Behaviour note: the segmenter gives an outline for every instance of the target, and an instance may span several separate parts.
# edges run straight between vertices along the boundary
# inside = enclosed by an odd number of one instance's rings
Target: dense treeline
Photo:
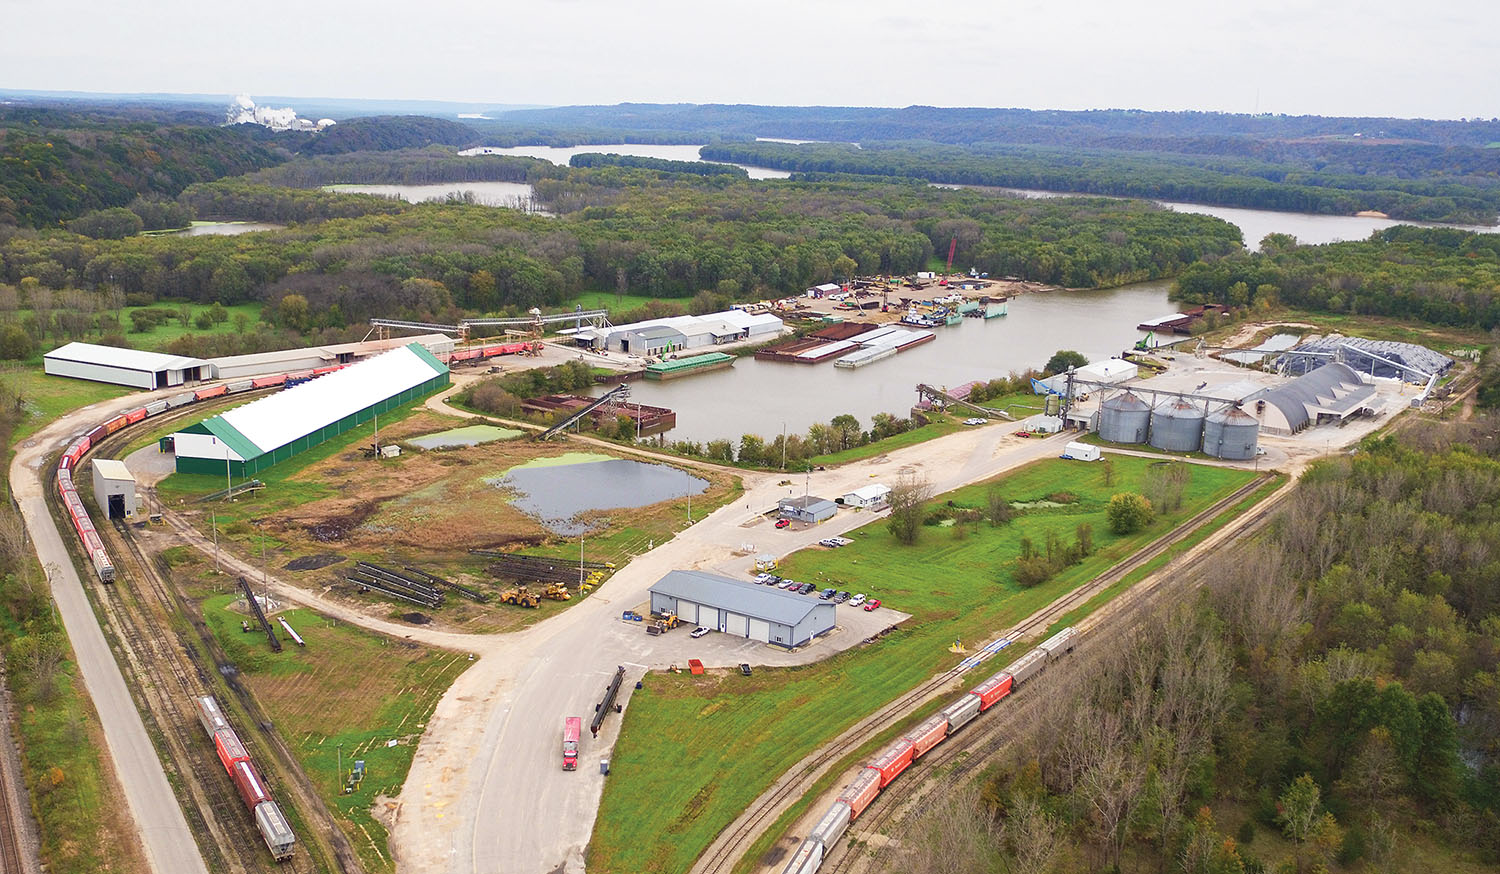
[[[729,165],[695,161],[685,161],[601,153],[583,153],[572,156],[569,165],[576,168],[614,166],[707,176],[719,175],[748,178],[748,171],[742,168]]]
[[[1012,143],[1084,146],[1115,140],[1146,140],[1153,151],[1164,141],[1218,138],[1239,141],[1294,141],[1321,138],[1347,142],[1398,140],[1452,146],[1483,147],[1500,140],[1500,119],[1457,121],[1414,119],[1231,114],[1211,112],[1152,112],[1116,109],[1077,111],[910,106],[906,108],[633,103],[610,106],[577,106],[507,111],[487,127],[516,126],[608,129],[665,135],[674,131],[744,138],[765,137],[863,143],[898,140],[922,140],[947,143]]]
[[[464,204],[406,204],[381,198],[262,186],[235,179],[193,186],[181,198],[200,215],[302,223],[290,230],[243,235],[92,240],[60,233],[13,232],[0,238],[0,283],[56,289],[118,289],[128,295],[230,304],[259,300],[275,307],[286,294],[301,295],[316,312],[336,305],[343,319],[355,321],[373,316],[443,319],[459,314],[557,305],[592,287],[687,299],[710,291],[718,301],[789,294],[848,273],[909,273],[920,269],[956,234],[965,266],[1073,286],[1091,286],[1173,275],[1194,260],[1239,249],[1238,230],[1215,218],[1164,211],[1141,202],[1110,200],[1021,201],[921,186],[838,183],[759,185],[725,176],[701,177],[613,167],[568,170],[535,182],[540,199],[564,214],[556,218],[531,217],[511,210]]]
[[[0,108],[0,224],[52,227],[90,211],[124,207],[140,195],[175,196],[191,184],[244,173],[279,163],[289,155],[281,148],[242,131],[204,126],[160,126],[153,124],[92,123],[68,114],[58,119],[69,126],[53,126],[51,114]]]
[[[1269,235],[1257,253],[1245,253],[1195,264],[1178,276],[1174,296],[1186,302],[1217,302],[1237,306],[1264,300],[1317,311],[1402,317],[1439,325],[1491,329],[1500,326],[1500,235],[1471,233],[1449,229],[1400,226],[1373,233],[1370,240],[1298,247],[1288,235]]]
[[[329,155],[360,151],[379,151],[420,148],[435,145],[464,147],[477,144],[479,138],[473,128],[458,122],[418,115],[378,116],[347,119],[317,134],[304,135],[297,147],[298,152],[309,155]]]
[[[703,158],[814,173],[854,173],[915,178],[938,183],[982,185],[1160,199],[1300,212],[1347,215],[1373,209],[1397,217],[1417,220],[1492,223],[1500,209],[1500,186],[1492,176],[1403,179],[1392,176],[1314,171],[1241,159],[995,145],[961,147],[930,144],[824,144],[737,143],[705,146]]]
[[[556,169],[550,162],[525,157],[484,155],[460,156],[453,147],[430,146],[425,148],[323,155],[293,161],[247,175],[242,181],[253,184],[298,188],[309,188],[338,183],[415,185],[457,182],[500,181],[525,182],[535,176],[546,175]]]
[[[1500,571],[1492,553],[1500,518],[1500,462],[1454,440],[1456,435],[1494,448],[1494,421],[1476,431],[1420,434],[1409,446],[1388,438],[1366,442],[1359,453],[1314,466],[1264,538],[1236,549],[1202,574],[1208,596],[1112,640],[1084,640],[1076,657],[1045,677],[1046,693],[1029,724],[1048,728],[1020,742],[1015,756],[975,793],[935,810],[920,826],[909,869],[915,872],[1000,870],[1061,871],[1108,869],[1208,872],[1447,869],[1445,854],[1493,865],[1500,855]]]

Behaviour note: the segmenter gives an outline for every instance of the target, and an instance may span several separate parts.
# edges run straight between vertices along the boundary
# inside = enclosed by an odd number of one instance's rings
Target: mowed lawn
[[[271,653],[262,632],[248,615],[225,609],[237,596],[226,594],[207,598],[202,605],[204,619],[249,687],[272,718],[305,771],[342,824],[368,872],[394,871],[386,831],[370,813],[377,797],[399,795],[422,731],[440,696],[471,663],[467,655],[437,650],[367,632],[303,608],[280,613],[307,643],[304,649],[291,644],[274,618],[273,625],[285,644],[282,653]],[[347,778],[355,760],[364,760],[367,777],[352,794],[341,794],[340,767]],[[249,620],[254,631],[243,633],[239,622]]]
[[[1104,511],[1111,494],[1138,490],[1151,460],[1119,455],[1112,460],[1113,485],[1104,485],[1105,466],[1052,459],[1037,462],[997,480],[1008,501],[1034,502],[1065,491],[1077,496],[1078,502],[1022,512],[1009,525],[923,526],[916,546],[902,546],[891,537],[883,518],[850,534],[855,543],[840,550],[814,548],[790,557],[779,572],[793,578],[869,594],[914,617],[879,641],[797,669],[758,669],[751,678],[728,672],[704,676],[652,674],[633,697],[613,759],[589,853],[589,870],[603,872],[684,872],[723,828],[789,767],[865,715],[958,660],[947,648],[957,638],[972,650],[1031,613],[1102,572],[1255,476],[1248,472],[1194,465],[1181,510],[1157,519],[1150,528],[1125,538],[1110,534]],[[1018,588],[1009,571],[1025,536],[1042,548],[1049,530],[1071,544],[1078,524],[1090,524],[1096,550],[1089,558],[1031,590]],[[983,507],[988,486],[980,483],[939,497],[932,504]],[[982,667],[965,679],[976,682],[986,675]]]

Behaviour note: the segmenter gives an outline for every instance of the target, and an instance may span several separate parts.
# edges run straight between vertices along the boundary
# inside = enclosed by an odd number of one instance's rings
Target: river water
[[[568,165],[572,157],[577,154],[596,153],[643,157],[677,161],[702,162],[699,152],[703,145],[631,144],[603,144],[566,147],[535,146],[497,147],[479,147],[461,151],[459,155],[507,155],[539,158],[561,166]],[[734,164],[748,171],[750,179],[784,179],[792,175],[787,171],[744,165]]]
[[[495,181],[470,181],[427,184],[339,184],[324,186],[324,190],[346,193],[361,193],[400,198],[410,203],[446,200],[452,194],[471,193],[477,203],[489,206],[522,209],[537,212],[532,203],[533,187],[526,183]]]
[[[1111,289],[1024,294],[1009,301],[1009,315],[989,320],[965,318],[960,325],[936,329],[937,339],[916,348],[854,370],[833,367],[832,360],[812,365],[761,361],[743,356],[730,368],[671,381],[638,381],[631,383],[631,398],[643,404],[667,407],[677,411],[677,425],[665,438],[704,441],[754,433],[770,439],[785,427],[789,433],[805,433],[809,425],[852,412],[867,429],[873,414],[883,412],[905,416],[917,399],[916,384],[955,387],[971,380],[992,378],[1044,364],[1059,348],[1080,351],[1092,361],[1119,354],[1142,336],[1136,324],[1177,310],[1167,299],[1170,281],[1157,281]]]

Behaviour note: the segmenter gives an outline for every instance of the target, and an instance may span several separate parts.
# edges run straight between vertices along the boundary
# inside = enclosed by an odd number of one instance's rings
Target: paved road
[[[207,874],[206,868],[114,657],[100,628],[60,532],[48,512],[43,498],[47,473],[43,465],[46,456],[73,437],[120,411],[142,405],[146,396],[139,394],[86,407],[57,421],[19,447],[10,470],[11,487],[42,565],[48,569],[53,597],[76,656],[85,688],[91,696],[145,856],[155,874]]]
[[[732,572],[743,570],[752,559],[733,554],[745,541],[781,556],[871,520],[868,514],[847,512],[822,525],[796,533],[755,525],[756,513],[789,492],[780,475],[745,474],[746,497],[722,509],[621,569],[589,599],[541,624],[488,646],[475,646],[486,655],[454,684],[440,702],[419,747],[392,828],[400,872],[523,872],[583,871],[583,852],[591,834],[603,785],[597,761],[609,755],[618,733],[619,717],[609,717],[598,739],[585,737],[578,772],[560,770],[560,732],[564,716],[589,716],[616,666],[623,664],[631,681],[658,663],[649,637],[615,620],[620,611],[646,600],[648,587],[671,569],[710,568]],[[811,492],[833,498],[878,478],[891,483],[903,468],[925,476],[939,493],[1058,452],[1065,437],[1023,441],[992,425],[811,476]]]

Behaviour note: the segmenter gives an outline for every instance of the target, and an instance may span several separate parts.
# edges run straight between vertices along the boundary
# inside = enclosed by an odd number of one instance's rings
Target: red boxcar
[[[231,774],[234,783],[246,805],[252,811],[260,804],[272,799],[263,780],[251,762],[247,760],[236,762]]]
[[[86,446],[96,446],[108,433],[105,426],[101,425],[90,431],[86,437],[87,442]]]
[[[926,720],[902,738],[913,745],[913,759],[919,758],[946,737],[948,726],[948,718],[940,713]]]
[[[986,680],[970,692],[979,698],[981,703],[981,711],[986,710],[1011,692],[1013,683],[1011,674],[1007,672],[1001,672]]]
[[[125,418],[128,424],[133,424],[142,421],[147,415],[147,411],[145,407],[141,407],[130,411],[125,414]]]
[[[125,415],[120,415],[106,422],[104,426],[107,434],[112,434],[124,428],[128,423]]]
[[[848,804],[851,810],[851,820],[856,819],[878,795],[882,786],[880,772],[870,768],[864,768],[859,774],[843,791],[838,799]]]
[[[232,773],[236,762],[249,760],[248,753],[232,728],[223,728],[214,733],[214,742],[221,762],[228,772]]]
[[[880,788],[884,788],[909,766],[913,760],[914,748],[911,742],[903,738],[894,742],[869,763],[868,767],[877,771],[880,778]]]

